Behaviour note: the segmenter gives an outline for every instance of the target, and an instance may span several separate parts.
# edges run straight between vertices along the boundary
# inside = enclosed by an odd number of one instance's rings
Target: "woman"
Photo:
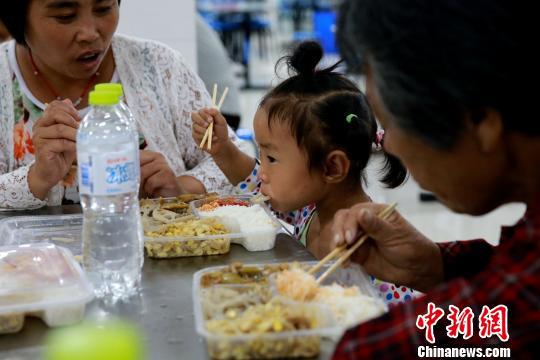
[[[480,349],[480,355],[490,355],[483,347],[510,348],[512,358],[534,358],[540,336],[538,325],[540,312],[540,123],[533,118],[536,108],[527,84],[538,79],[538,56],[531,51],[535,4],[497,0],[413,0],[355,0],[346,3],[340,27],[341,46],[354,61],[363,55],[368,96],[376,114],[385,130],[384,148],[399,158],[422,187],[433,192],[442,202],[455,211],[480,216],[508,202],[524,202],[529,206],[525,217],[513,227],[503,229],[499,247],[493,247],[481,240],[436,244],[427,239],[396,213],[386,222],[375,216],[385,205],[359,204],[336,215],[334,219],[334,239],[337,244],[354,242],[360,231],[368,233],[371,239],[359,249],[352,260],[363,264],[368,272],[384,280],[410,286],[427,293],[425,297],[392,309],[385,316],[350,330],[343,337],[334,354],[335,359],[368,358],[408,358],[449,356],[432,347],[468,347]],[[446,313],[431,311],[432,320],[440,320],[431,333],[427,315],[430,301]]]
[[[141,196],[172,196],[182,192],[231,191],[230,185],[210,158],[200,151],[191,138],[190,113],[196,109],[210,105],[209,97],[201,81],[186,64],[178,53],[161,44],[115,35],[119,17],[119,0],[22,0],[3,5],[0,18],[15,40],[0,45],[0,208],[31,208],[78,200],[74,161],[76,152],[75,137],[79,122],[88,110],[88,93],[97,82],[121,82],[124,88],[126,100],[136,118],[145,149],[141,154]]]

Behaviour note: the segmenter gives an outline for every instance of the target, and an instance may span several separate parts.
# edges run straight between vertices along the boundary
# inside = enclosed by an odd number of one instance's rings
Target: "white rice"
[[[260,205],[256,204],[248,207],[238,205],[222,206],[210,211],[200,211],[200,216],[205,217],[217,217],[221,218],[225,225],[230,228],[233,232],[237,232],[241,233],[245,236],[239,241],[231,240],[234,242],[239,243],[245,247],[248,251],[262,251],[272,249],[275,242],[276,226],[272,219]]]

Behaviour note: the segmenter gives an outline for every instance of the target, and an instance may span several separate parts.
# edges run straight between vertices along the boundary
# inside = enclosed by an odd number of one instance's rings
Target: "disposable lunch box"
[[[46,243],[33,243],[35,244],[0,246],[0,333],[12,333],[20,331],[24,324],[25,316],[36,316],[41,318],[47,325],[52,327],[77,323],[83,319],[86,304],[93,299],[93,291],[91,285],[77,262],[69,250]]]
[[[205,275],[227,269],[229,266],[217,266],[203,269],[194,274],[193,281],[193,299],[196,330],[199,335],[205,339],[209,354],[212,358],[221,359],[265,358],[302,357],[313,357],[319,353],[321,341],[325,339],[333,341],[337,340],[345,329],[345,325],[339,324],[327,305],[313,302],[303,303],[318,313],[317,327],[307,330],[257,334],[247,334],[231,336],[216,334],[207,329],[203,303],[210,289],[214,287],[221,287],[240,292],[256,287],[272,287],[271,278],[266,282],[255,282],[247,284],[212,284],[204,287],[200,282]],[[357,286],[362,294],[369,296],[380,308],[379,316],[388,310],[386,304],[380,299],[367,274],[358,266],[351,266],[346,269],[341,268],[327,278],[323,285],[329,285],[335,283],[345,286]],[[267,265],[278,265],[276,264],[246,264],[245,267],[254,267],[262,269]],[[300,262],[301,266],[313,266],[317,262]],[[327,270],[331,263],[323,267],[321,271]],[[291,300],[287,301],[292,304],[302,304]]]

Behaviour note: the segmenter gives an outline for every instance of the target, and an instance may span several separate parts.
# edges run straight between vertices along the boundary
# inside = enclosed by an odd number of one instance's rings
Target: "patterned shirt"
[[[148,150],[162,153],[173,171],[178,176],[182,175],[191,176],[201,181],[209,192],[231,193],[234,189],[209,155],[201,150],[193,140],[191,132],[191,113],[209,105],[211,101],[203,83],[187,64],[178,52],[158,42],[133,38],[115,34],[111,44],[119,83],[123,85],[126,99],[135,117],[140,131],[146,141]],[[0,44],[0,209],[28,209],[61,204],[66,197],[66,187],[61,183],[51,189],[44,200],[36,198],[29,189],[27,178],[35,150],[32,144],[27,140],[31,138],[31,126],[28,120],[25,124],[24,109],[21,113],[12,96],[18,92],[13,87],[13,68],[10,64],[10,49],[15,49],[14,40]],[[231,129],[228,136],[241,149],[246,147],[245,143],[239,141]],[[27,108],[30,121],[32,117],[31,108]]]
[[[310,223],[316,213],[316,204],[310,204],[298,210],[287,213],[282,213],[273,211],[277,217],[294,227],[294,237],[305,246]],[[378,279],[371,277],[373,283],[380,295],[388,305],[396,305],[411,300],[414,295],[414,291],[409,288],[384,282]],[[241,194],[248,194],[255,195],[259,193],[261,184],[258,175],[260,166],[257,161],[254,169],[247,178],[236,186],[236,191]]]
[[[453,347],[510,348],[512,358],[521,359],[530,359],[537,358],[540,339],[540,213],[527,213],[514,227],[503,227],[499,247],[493,247],[482,240],[477,240],[439,244],[443,258],[445,273],[445,283],[438,286],[421,298],[393,308],[385,315],[351,329],[344,334],[334,353],[334,359],[401,359],[416,358],[419,346],[429,345],[424,336],[424,330],[419,330],[416,325],[417,317],[426,313],[430,302],[444,310],[448,315],[449,306],[454,305],[460,310],[470,307],[474,316],[472,337],[466,340],[459,336],[455,338],[447,336],[447,322],[445,317],[435,325],[433,334],[436,341],[430,346],[445,347]],[[508,309],[508,330],[509,338],[506,343],[499,336],[481,337],[479,333],[480,327],[479,321],[485,306],[492,308],[504,304]]]

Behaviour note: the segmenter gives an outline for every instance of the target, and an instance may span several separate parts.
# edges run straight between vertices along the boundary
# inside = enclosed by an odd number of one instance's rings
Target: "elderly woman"
[[[384,148],[401,160],[421,186],[431,191],[453,211],[480,216],[508,202],[524,202],[529,206],[524,218],[513,227],[503,229],[499,245],[494,247],[481,240],[436,244],[427,239],[396,213],[385,222],[374,215],[385,206],[374,204],[359,204],[336,215],[333,229],[336,243],[352,243],[360,231],[366,231],[371,238],[355,255],[354,260],[363,264],[368,272],[381,279],[409,286],[425,292],[427,296],[394,308],[382,317],[349,330],[343,337],[334,354],[334,359],[371,358],[411,358],[423,355],[442,356],[440,351],[423,347],[432,341],[434,346],[511,348],[512,358],[534,358],[540,339],[538,324],[540,317],[540,124],[534,117],[532,96],[527,84],[538,79],[538,56],[531,51],[535,5],[503,0],[357,0],[346,3],[339,30],[341,45],[352,64],[363,58],[368,97],[385,131]],[[430,301],[443,312],[429,306]]]
[[[123,85],[127,102],[136,118],[144,149],[141,154],[141,192],[143,196],[172,196],[183,192],[232,191],[230,185],[208,155],[198,149],[191,136],[190,112],[210,104],[210,100],[202,82],[184,61],[181,55],[162,44],[115,35],[119,17],[119,0],[17,0],[2,7],[0,18],[14,39],[0,45],[0,208],[31,208],[78,200],[74,162],[76,150],[75,138],[79,122],[88,110],[88,93],[96,83],[117,82]]]

